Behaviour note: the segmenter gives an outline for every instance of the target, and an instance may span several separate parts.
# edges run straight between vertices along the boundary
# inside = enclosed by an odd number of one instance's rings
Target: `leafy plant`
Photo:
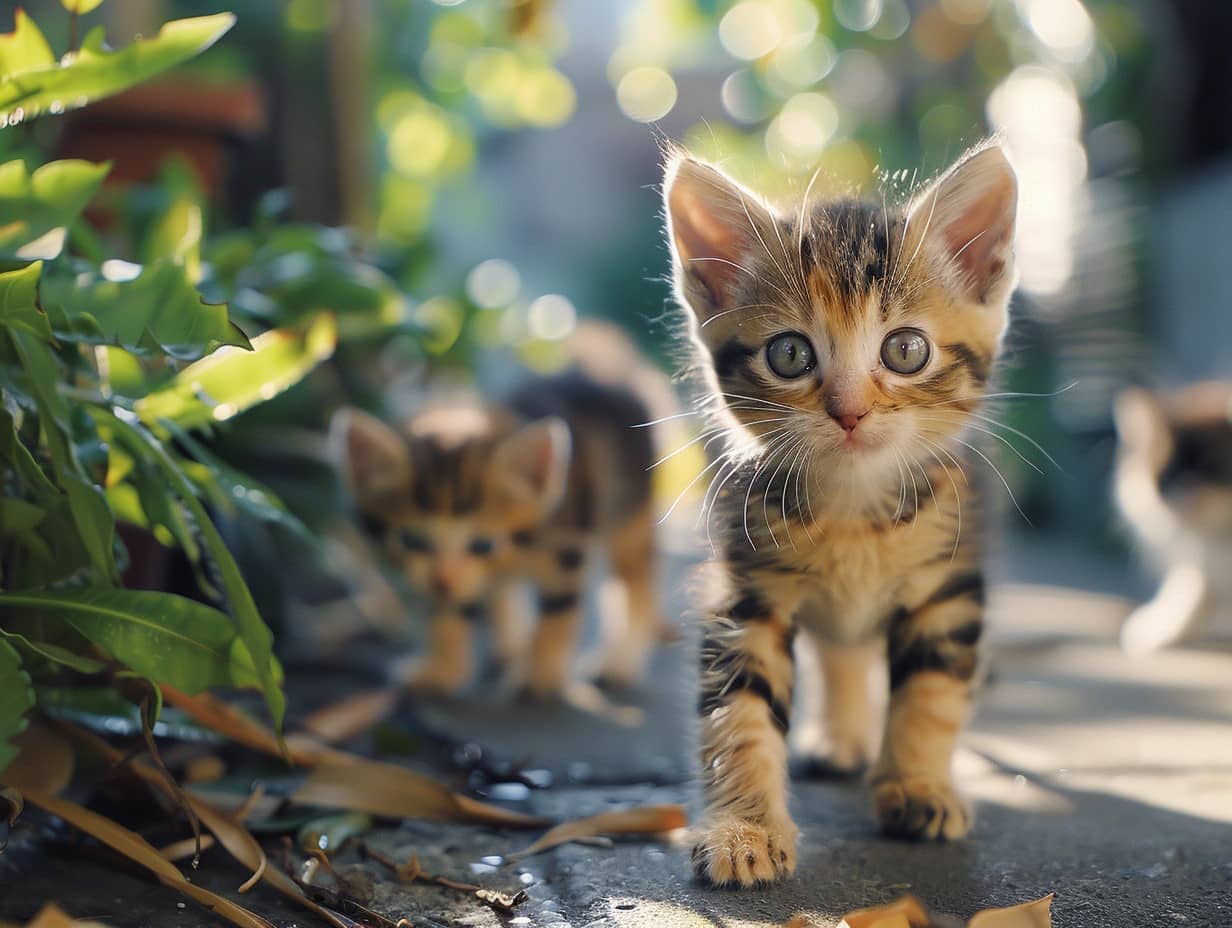
[[[213,456],[189,431],[216,423],[288,389],[334,350],[336,332],[331,314],[304,313],[250,341],[223,304],[207,302],[197,287],[202,274],[200,207],[188,196],[176,196],[152,223],[139,264],[105,259],[83,213],[105,179],[110,165],[63,160],[42,164],[14,161],[0,165],[0,774],[12,760],[30,708],[61,689],[50,684],[89,677],[116,685],[132,676],[191,695],[218,686],[258,689],[277,727],[285,714],[280,672],[270,632],[209,510],[235,505],[257,517],[295,527],[299,525],[271,493]],[[229,13],[169,23],[157,35],[113,52],[95,29],[78,48],[57,59],[39,27],[19,9],[14,32],[0,37],[0,121],[6,125],[80,106],[149,78],[210,47],[235,21]],[[205,603],[172,593],[125,589],[122,578],[129,561],[120,525],[149,532],[164,545],[178,547],[194,566]],[[65,3],[73,18],[97,4]]]

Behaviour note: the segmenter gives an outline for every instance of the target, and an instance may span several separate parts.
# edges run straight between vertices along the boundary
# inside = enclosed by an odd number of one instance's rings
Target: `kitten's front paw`
[[[796,845],[798,830],[790,820],[769,824],[761,824],[731,816],[713,819],[699,827],[692,857],[694,873],[699,880],[716,886],[737,885],[745,887],[781,880],[794,872],[796,865]]]
[[[877,819],[882,832],[893,837],[911,840],[945,841],[956,840],[964,836],[970,828],[971,815],[966,804],[949,783],[931,780],[888,780],[874,786],[874,802]]]

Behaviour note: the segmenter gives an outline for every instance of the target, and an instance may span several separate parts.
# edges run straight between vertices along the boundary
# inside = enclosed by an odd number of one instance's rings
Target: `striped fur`
[[[1016,181],[999,148],[987,147],[972,153],[902,208],[851,200],[800,206],[782,216],[713,167],[676,153],[668,165],[665,193],[677,297],[686,308],[717,431],[729,438],[703,505],[729,587],[706,611],[700,699],[702,773],[707,809],[694,852],[695,871],[704,881],[745,885],[781,878],[794,870],[796,829],[786,806],[786,743],[793,689],[792,643],[798,627],[818,649],[824,671],[830,755],[820,767],[854,773],[870,759],[867,676],[874,659],[889,661],[891,693],[883,743],[872,774],[877,819],[887,834],[916,839],[953,839],[967,832],[969,815],[951,783],[949,762],[967,712],[982,626],[984,584],[980,563],[980,498],[968,464],[980,452],[966,430],[983,396],[1006,324],[1013,275],[1011,250]],[[906,330],[923,336],[927,360],[912,374],[891,367],[881,349],[888,335]],[[775,370],[770,347],[785,332],[809,343],[799,368]]]
[[[628,388],[597,379],[576,368],[559,375],[529,380],[498,405],[428,406],[397,430],[354,410],[338,415],[335,445],[358,509],[387,556],[431,603],[427,653],[412,664],[407,683],[416,690],[449,694],[463,687],[472,676],[472,628],[478,620],[490,619],[494,657],[518,683],[541,698],[560,695],[568,682],[581,629],[587,569],[598,550],[605,550],[612,570],[627,592],[627,615],[606,627],[622,626],[620,639],[604,642],[601,675],[616,684],[638,681],[662,628],[655,587],[655,547],[648,471],[654,455],[649,431],[631,428],[651,418],[646,404]],[[526,606],[529,598],[538,615],[528,640]]]

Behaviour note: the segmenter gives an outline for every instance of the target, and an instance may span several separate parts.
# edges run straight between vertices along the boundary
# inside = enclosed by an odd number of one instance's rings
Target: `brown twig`
[[[157,695],[148,693],[142,700],[140,706],[141,728],[147,751],[158,771],[165,781],[178,806],[187,818],[193,833],[195,848],[191,861],[191,866],[195,871],[199,866],[202,847],[201,839],[202,835],[200,822],[181,786],[165,765],[158,748],[153,733],[153,721],[151,709],[151,695]]]

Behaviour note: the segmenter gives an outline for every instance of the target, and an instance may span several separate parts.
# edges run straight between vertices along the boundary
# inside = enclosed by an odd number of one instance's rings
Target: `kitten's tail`
[[[594,381],[624,388],[634,394],[646,408],[646,424],[654,423],[655,445],[660,448],[673,444],[673,439],[684,432],[680,415],[682,405],[669,377],[643,354],[623,329],[611,323],[595,320],[586,320],[579,323],[568,344],[568,351],[573,364]]]

